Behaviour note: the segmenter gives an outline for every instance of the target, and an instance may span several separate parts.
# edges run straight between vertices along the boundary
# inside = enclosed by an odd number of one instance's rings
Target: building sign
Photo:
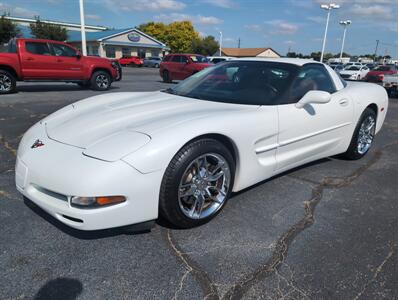
[[[131,33],[127,35],[129,36],[127,36],[130,41],[135,42],[139,42],[141,37],[138,33],[134,32]]]

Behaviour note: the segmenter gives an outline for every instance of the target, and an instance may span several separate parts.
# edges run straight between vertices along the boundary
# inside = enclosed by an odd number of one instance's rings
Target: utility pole
[[[223,36],[222,35],[222,31],[220,31],[219,34],[220,34],[219,49],[219,55],[222,56],[222,40]]]
[[[374,61],[376,61],[376,57],[379,43],[379,40],[376,40],[376,46],[374,54]]]
[[[239,37],[238,39],[238,48],[240,48],[241,43],[241,39]]]
[[[344,47],[346,35],[347,27],[348,26],[352,23],[351,20],[348,20],[344,21],[340,21],[340,26],[341,24],[344,28],[344,31],[343,36],[341,49],[340,56],[340,62],[342,62],[342,59]]]
[[[87,56],[86,38],[85,29],[84,9],[83,1],[84,0],[79,0],[80,12],[81,29],[82,47],[82,52],[83,56]]]

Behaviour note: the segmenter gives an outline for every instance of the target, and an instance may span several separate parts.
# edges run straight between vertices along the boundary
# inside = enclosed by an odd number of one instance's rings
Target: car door
[[[56,58],[55,72],[56,70],[56,79],[72,79],[79,80],[84,78],[83,70],[83,65],[81,57],[75,49],[64,44],[58,43],[49,43],[52,48],[52,52]]]
[[[170,63],[169,64],[169,70],[171,74],[172,78],[177,80],[181,79],[181,65],[182,67],[181,58],[183,56],[179,55],[174,55],[171,59]]]
[[[54,69],[56,65],[55,59],[51,52],[49,45],[45,42],[33,41],[26,41],[24,45],[20,55],[21,65],[22,72],[25,79],[52,79],[56,74]]]
[[[279,125],[278,145],[277,154],[277,170],[283,171],[316,159],[336,154],[345,151],[344,146],[352,132],[353,107],[354,103],[343,87],[343,89],[336,91],[335,85],[329,73],[323,65],[315,64],[307,64],[302,67],[293,81],[288,99],[290,103],[278,105]],[[319,90],[331,93],[331,99],[329,103],[317,104],[313,103],[305,105],[303,108],[298,108],[294,105],[310,90]]]

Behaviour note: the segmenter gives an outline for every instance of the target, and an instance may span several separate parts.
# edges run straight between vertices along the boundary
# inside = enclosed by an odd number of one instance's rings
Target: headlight
[[[116,204],[118,204],[126,201],[126,198],[123,196],[111,196],[91,197],[86,197],[75,196],[70,199],[71,206],[72,206],[80,208],[93,208],[106,206]]]

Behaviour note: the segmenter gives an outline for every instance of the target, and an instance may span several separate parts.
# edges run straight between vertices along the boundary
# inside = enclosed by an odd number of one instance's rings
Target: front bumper
[[[21,142],[17,157],[15,177],[17,189],[25,196],[61,222],[71,227],[83,230],[96,230],[117,227],[134,224],[156,219],[158,215],[158,197],[162,175],[160,171],[147,174],[142,174],[123,161],[107,162],[88,157],[82,154],[83,149],[63,144],[49,139],[45,134],[43,126],[35,126],[36,135],[29,131]],[[123,195],[127,200],[122,203],[101,208],[83,209],[70,206],[70,196],[111,196]],[[45,145],[34,149],[29,148],[38,137]]]

